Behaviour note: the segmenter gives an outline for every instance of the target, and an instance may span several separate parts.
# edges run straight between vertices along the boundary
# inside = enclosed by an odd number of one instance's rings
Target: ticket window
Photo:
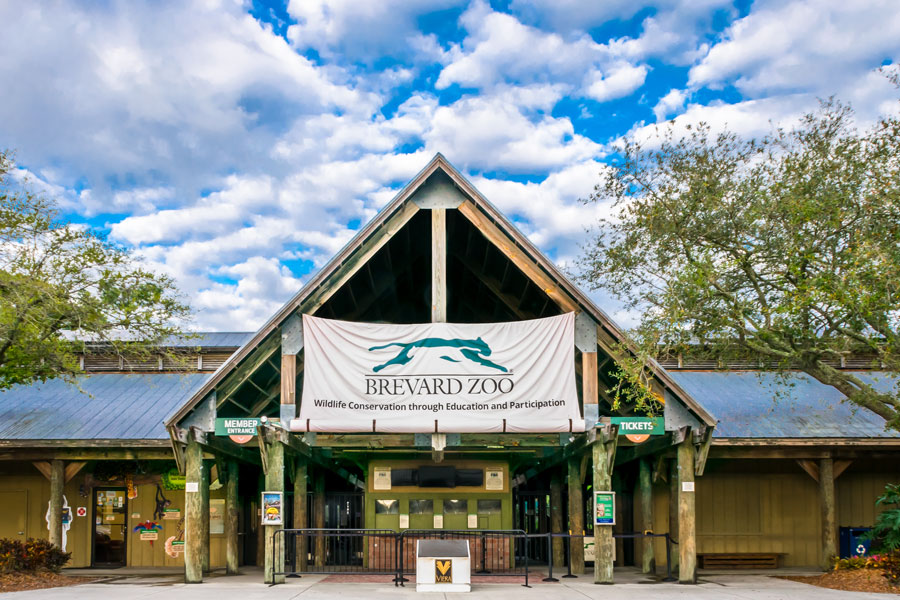
[[[384,529],[399,530],[399,515],[400,501],[397,499],[375,499],[375,529]]]
[[[477,499],[477,512],[478,528],[496,530],[502,529],[501,511],[501,499]]]
[[[434,520],[434,499],[409,499],[409,525],[410,529],[432,529]]]
[[[468,529],[468,500],[464,499],[443,499],[443,528],[449,530],[464,530]]]

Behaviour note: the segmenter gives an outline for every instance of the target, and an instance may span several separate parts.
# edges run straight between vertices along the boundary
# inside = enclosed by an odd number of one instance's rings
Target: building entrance
[[[92,565],[106,567],[125,566],[126,562],[127,526],[127,517],[128,503],[126,490],[122,488],[112,488],[110,489],[94,489],[94,515],[92,553]]]

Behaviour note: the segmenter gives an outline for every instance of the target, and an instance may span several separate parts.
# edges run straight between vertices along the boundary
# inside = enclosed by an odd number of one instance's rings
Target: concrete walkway
[[[574,579],[561,579],[559,583],[534,583],[530,589],[516,583],[478,583],[477,578],[471,594],[417,594],[413,584],[396,588],[386,576],[383,582],[376,581],[358,582],[335,581],[335,576],[308,575],[298,579],[288,579],[286,584],[271,587],[261,583],[262,575],[259,570],[248,568],[242,575],[227,577],[214,572],[202,585],[184,585],[180,573],[160,572],[138,576],[121,570],[102,581],[78,586],[3,594],[2,599],[58,600],[133,599],[172,600],[224,600],[230,598],[245,600],[278,600],[299,599],[345,600],[404,597],[424,600],[442,598],[515,600],[538,599],[580,600],[589,599],[605,600],[708,599],[743,600],[812,600],[836,598],[885,600],[893,595],[844,592],[820,588],[759,574],[715,574],[703,575],[698,585],[688,586],[651,580],[632,569],[616,569],[617,584],[610,586],[593,585],[591,577],[585,576]],[[71,574],[98,574],[87,570],[66,570]]]

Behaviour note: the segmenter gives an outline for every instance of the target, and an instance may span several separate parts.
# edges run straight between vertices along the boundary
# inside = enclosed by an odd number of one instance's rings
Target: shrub
[[[65,563],[70,559],[71,553],[64,552],[58,547],[51,545],[48,540],[30,538],[25,541],[6,539],[0,539],[0,573],[27,571],[47,570],[58,572]]]

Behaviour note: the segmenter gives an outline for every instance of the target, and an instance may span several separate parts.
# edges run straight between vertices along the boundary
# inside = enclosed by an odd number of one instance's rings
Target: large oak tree
[[[642,141],[627,139],[588,202],[612,202],[614,209],[598,228],[582,259],[582,281],[613,294],[642,316],[634,335],[638,347],[646,356],[661,352],[706,352],[719,357],[736,354],[758,357],[762,366],[785,374],[797,370],[841,391],[850,401],[883,417],[891,428],[900,429],[900,394],[894,385],[878,389],[856,373],[839,367],[841,356],[862,352],[872,356],[872,367],[897,375],[900,366],[900,119],[888,115],[870,128],[857,128],[851,108],[830,99],[791,130],[776,129],[762,139],[747,139],[732,132],[714,134],[707,125],[679,130],[673,122],[659,128],[654,138]],[[622,372],[631,381],[642,381],[634,362]]]
[[[98,232],[62,220],[53,200],[33,192],[12,177],[14,163],[9,152],[0,152],[0,390],[21,384],[58,377],[71,379],[80,372],[78,354],[88,342],[101,344],[108,351],[138,355],[157,351],[160,342],[171,336],[183,334],[181,328],[189,314],[189,307],[180,299],[172,279],[142,267],[128,250],[111,242]]]

